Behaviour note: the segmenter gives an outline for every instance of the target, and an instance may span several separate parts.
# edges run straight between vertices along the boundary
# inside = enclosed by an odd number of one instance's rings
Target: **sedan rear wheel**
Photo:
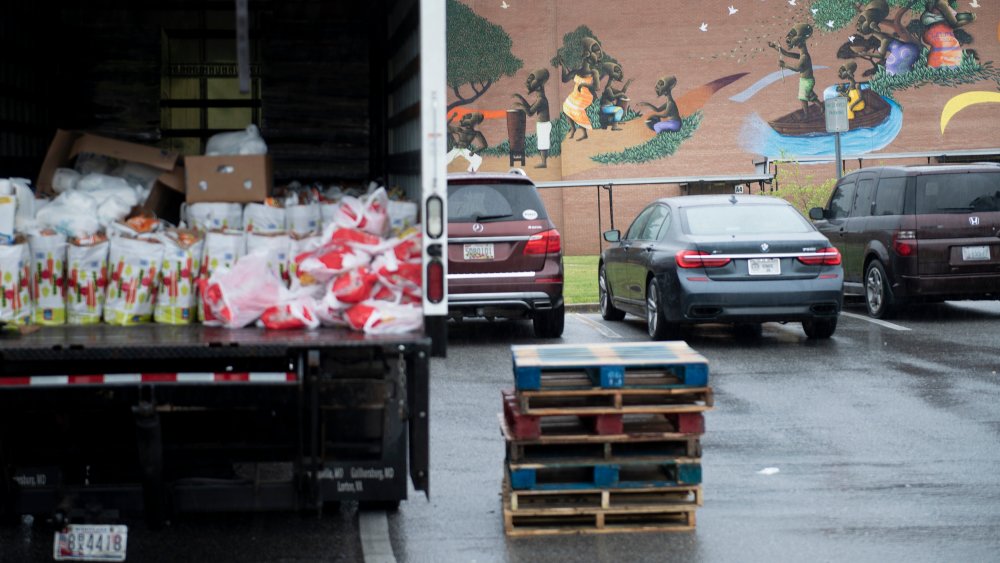
[[[565,318],[565,305],[560,306],[546,311],[535,311],[533,318],[533,324],[536,337],[541,338],[560,338],[564,330]]]
[[[891,317],[894,312],[896,305],[884,268],[878,260],[872,260],[865,269],[865,300],[869,316],[880,319]]]
[[[610,289],[608,284],[605,266],[602,263],[599,273],[599,299],[600,311],[603,319],[613,321],[617,321],[622,320],[625,316],[625,312],[618,309],[613,305],[611,297]]]
[[[807,338],[812,339],[829,339],[834,333],[837,326],[837,318],[831,319],[821,319],[810,321],[803,321],[802,326]]]
[[[662,293],[656,280],[652,278],[648,284],[646,298],[646,316],[648,333],[651,339],[656,340],[664,340],[677,338],[678,334],[677,326],[667,321],[663,309],[663,304]]]

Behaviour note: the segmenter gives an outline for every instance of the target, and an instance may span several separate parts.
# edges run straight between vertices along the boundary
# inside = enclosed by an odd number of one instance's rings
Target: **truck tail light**
[[[801,263],[808,265],[824,265],[833,266],[840,265],[842,261],[841,255],[837,249],[833,247],[828,247],[819,250],[813,254],[806,256],[799,256],[798,259]]]
[[[559,233],[555,228],[532,236],[528,240],[523,253],[526,255],[542,255],[551,253],[556,254],[561,251],[561,237]]]
[[[683,268],[711,268],[722,267],[730,263],[731,259],[727,257],[714,257],[706,252],[693,250],[683,250],[676,253],[675,260],[678,267]]]
[[[916,233],[912,230],[899,230],[894,233],[893,238],[893,249],[899,256],[906,257],[915,256],[917,251],[916,238]]]
[[[426,288],[426,297],[429,302],[436,304],[444,300],[444,268],[441,259],[433,259],[427,263],[426,270],[427,287]]]

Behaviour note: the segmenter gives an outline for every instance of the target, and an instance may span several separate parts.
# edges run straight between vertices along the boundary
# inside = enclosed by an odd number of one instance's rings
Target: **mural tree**
[[[457,0],[447,0],[447,82],[456,99],[446,107],[449,112],[456,107],[469,104],[477,100],[495,83],[503,76],[512,76],[523,66],[523,62],[512,54],[512,39],[503,28],[478,15],[470,8]]]

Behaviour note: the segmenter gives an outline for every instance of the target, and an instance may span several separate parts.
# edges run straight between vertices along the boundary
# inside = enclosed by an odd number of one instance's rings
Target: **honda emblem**
[[[970,216],[968,219],[970,225],[974,226],[978,226],[980,222],[980,220],[978,216]]]

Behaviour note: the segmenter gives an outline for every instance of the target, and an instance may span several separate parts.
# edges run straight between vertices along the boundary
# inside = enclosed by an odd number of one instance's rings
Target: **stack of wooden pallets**
[[[704,412],[713,406],[712,390],[708,385],[708,361],[681,341],[640,343],[512,346],[515,389],[503,392],[503,413],[500,417],[501,430],[507,445],[503,491],[503,507],[506,533],[513,536],[560,534],[692,530],[695,526],[695,509],[702,504],[700,438],[704,431]]]

